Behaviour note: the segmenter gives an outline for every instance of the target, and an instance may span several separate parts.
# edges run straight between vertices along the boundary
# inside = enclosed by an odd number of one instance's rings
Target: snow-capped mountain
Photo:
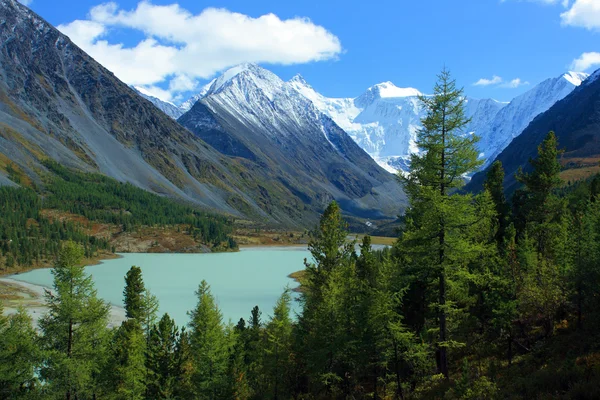
[[[600,132],[598,118],[600,111],[600,69],[581,83],[587,75],[570,73],[542,83],[534,96],[525,96],[515,99],[514,104],[535,102],[536,98],[557,98],[561,89],[567,93],[570,88],[568,84],[580,85],[547,110],[536,117],[495,159],[502,162],[505,172],[504,186],[507,193],[511,193],[520,186],[514,175],[521,167],[527,174],[532,168],[528,160],[537,156],[537,148],[550,131],[554,131],[560,146],[565,151],[561,157],[561,165],[567,170],[572,169],[577,170],[575,179],[583,179],[596,173],[596,168],[600,154]],[[473,176],[466,189],[475,192],[483,187],[487,171],[481,171]]]
[[[213,84],[216,80],[216,78],[215,78],[207,84],[203,86],[199,92],[181,104],[179,107],[182,111],[182,114],[190,110],[196,102],[205,96],[210,89]]]
[[[135,91],[144,98],[148,100],[167,115],[172,118],[175,119],[179,118],[185,111],[171,102],[167,102],[160,99],[154,96],[144,88],[137,86],[131,86]]]
[[[329,116],[381,165],[387,169],[406,170],[411,152],[418,151],[415,144],[416,135],[423,113],[417,96],[421,94],[416,88],[399,88],[389,81],[375,85],[356,98],[328,98],[315,91],[301,76],[297,75],[288,82],[301,94],[312,101],[319,110]],[[546,80],[509,103],[504,103],[491,99],[479,99],[467,98],[466,113],[471,120],[466,132],[474,132],[482,138],[478,146],[481,158],[487,162],[491,160],[508,145],[513,138],[519,135],[532,120],[568,94],[586,78],[586,74],[570,72],[557,78]]]
[[[396,215],[399,203],[403,203],[405,196],[395,178],[387,173],[328,116],[319,110],[314,103],[296,91],[294,87],[271,72],[254,64],[244,64],[227,70],[215,80],[201,99],[177,121],[225,155],[258,163],[266,173],[272,175],[271,185],[283,185],[307,203],[318,207],[323,206],[332,198],[337,200],[344,211],[369,218]]]
[[[490,124],[482,125],[476,132],[481,138],[479,145],[483,157],[486,161],[486,165],[493,161],[499,153],[507,147],[515,137],[519,136],[536,117],[567,96],[590,75],[584,73],[568,72],[558,77],[545,80],[528,91],[512,100],[508,105],[498,112],[496,116]]]

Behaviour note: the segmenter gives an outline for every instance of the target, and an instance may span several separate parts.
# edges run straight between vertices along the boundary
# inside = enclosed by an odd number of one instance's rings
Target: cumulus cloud
[[[517,88],[524,85],[529,85],[529,82],[523,81],[519,78],[516,78],[506,82],[500,76],[494,75],[491,79],[483,78],[480,79],[472,85],[476,86],[493,86],[505,88]]]
[[[480,79],[476,82],[472,84],[475,86],[487,86],[500,84],[503,81],[501,77],[494,75],[491,79],[483,78]]]
[[[523,81],[519,78],[516,78],[502,85],[502,87],[509,88],[517,88],[521,86],[529,85],[530,83],[527,81]]]
[[[570,69],[580,72],[584,72],[592,69],[592,68],[600,66],[600,52],[585,52],[578,58],[573,61],[570,66]]]
[[[596,0],[575,0],[567,11],[561,14],[562,24],[572,26],[581,27],[592,30],[600,29],[600,1]]]
[[[224,9],[208,8],[195,15],[177,4],[157,5],[142,0],[133,10],[123,10],[114,2],[101,4],[92,8],[87,20],[78,20],[57,27],[78,45],[128,84],[142,86],[148,90],[158,89],[157,84],[169,89],[153,92],[158,97],[171,101],[179,92],[192,90],[197,87],[199,79],[205,79],[226,68],[245,62],[250,62],[289,65],[334,59],[343,51],[340,41],[335,35],[306,18],[281,19],[272,13],[255,18]],[[131,47],[110,41],[110,29],[132,29],[144,34],[144,39]]]

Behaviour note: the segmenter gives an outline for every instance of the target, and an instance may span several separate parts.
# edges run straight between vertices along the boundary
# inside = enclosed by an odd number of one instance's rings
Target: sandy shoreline
[[[4,315],[14,314],[20,306],[24,307],[33,320],[34,326],[36,326],[40,318],[45,315],[48,311],[45,301],[44,294],[47,290],[51,290],[50,288],[21,281],[7,277],[2,277],[0,280],[0,285],[7,287],[15,294],[17,298],[11,298],[3,301],[4,305]],[[126,319],[125,314],[125,309],[110,303],[109,318],[108,327],[118,327]]]

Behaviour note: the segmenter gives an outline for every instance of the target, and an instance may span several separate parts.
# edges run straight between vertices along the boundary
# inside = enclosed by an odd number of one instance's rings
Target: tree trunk
[[[439,316],[440,330],[440,334],[439,339],[442,344],[439,348],[439,355],[440,371],[445,377],[447,379],[449,378],[447,357],[447,349],[444,343],[447,339],[447,334],[446,313],[444,308],[446,303],[446,293],[445,274],[441,271],[439,279],[439,296],[440,312]]]
[[[440,343],[444,343],[439,349],[440,372],[448,379],[449,378],[447,356],[447,349],[444,344],[447,340],[447,330],[445,304],[446,304],[446,287],[444,266],[445,258],[445,227],[443,213],[440,226],[439,237],[439,266],[440,270],[439,283],[439,305],[440,309],[439,314],[440,334],[439,332]],[[443,202],[446,195],[445,175],[446,151],[446,110],[445,105],[442,114],[442,145],[440,173],[440,192]],[[444,93],[447,93],[447,81],[444,84]]]
[[[67,358],[71,358],[72,349],[73,333],[73,322],[71,318],[69,321],[68,332],[67,353]],[[69,387],[66,394],[66,399],[69,400],[71,399],[71,388]],[[69,384],[70,386],[70,381]]]

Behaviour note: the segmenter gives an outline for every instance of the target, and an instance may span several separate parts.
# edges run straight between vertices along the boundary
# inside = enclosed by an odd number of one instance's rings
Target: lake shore
[[[44,297],[45,291],[53,291],[49,288],[21,281],[7,277],[2,277],[0,280],[0,301],[2,301],[4,308],[4,315],[10,315],[16,313],[21,306],[26,310],[32,319],[34,326],[38,326],[38,321],[49,311]],[[109,318],[108,327],[119,327],[126,318],[124,308],[110,303]]]

